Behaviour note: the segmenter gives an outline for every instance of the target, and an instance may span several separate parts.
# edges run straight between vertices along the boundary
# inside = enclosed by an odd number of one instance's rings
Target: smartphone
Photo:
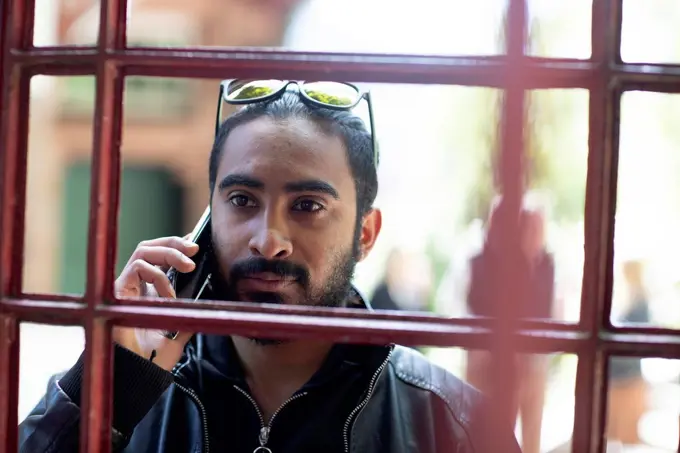
[[[189,273],[182,273],[173,268],[170,268],[167,275],[178,298],[198,300],[203,293],[210,282],[212,271],[209,258],[211,251],[210,207],[207,207],[194,228],[194,229],[187,239],[199,245],[199,251],[192,258],[196,265],[195,269]],[[167,331],[163,334],[168,338],[173,339],[177,337],[178,332]]]

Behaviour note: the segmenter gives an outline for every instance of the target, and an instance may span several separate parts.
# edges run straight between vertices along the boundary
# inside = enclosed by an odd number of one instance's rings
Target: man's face
[[[357,228],[355,186],[347,160],[345,146],[340,138],[326,134],[313,122],[303,119],[274,120],[267,118],[260,118],[234,128],[226,140],[218,168],[211,208],[214,252],[225,284],[225,297],[238,300],[260,302],[279,302],[289,304],[337,306],[345,302],[356,262],[370,249],[379,229],[379,213],[372,212]],[[376,215],[378,220],[376,229],[372,220]]]

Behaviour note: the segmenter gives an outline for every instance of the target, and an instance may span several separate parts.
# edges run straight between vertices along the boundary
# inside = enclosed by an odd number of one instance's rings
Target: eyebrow
[[[256,189],[261,189],[265,187],[263,182],[249,176],[241,174],[230,174],[223,178],[220,182],[218,188],[219,191],[223,191],[226,189],[236,186],[243,186]]]
[[[312,179],[286,183],[284,187],[286,191],[290,193],[301,192],[313,192],[322,193],[330,196],[335,199],[339,199],[339,193],[333,186],[328,183],[321,180]],[[223,178],[218,185],[218,190],[221,191],[237,186],[246,187],[256,189],[264,189],[265,183],[248,175],[240,174],[230,174]]]
[[[322,193],[330,196],[335,199],[339,199],[339,195],[336,189],[328,183],[320,180],[304,180],[302,181],[288,183],[284,186],[287,192],[313,192]]]

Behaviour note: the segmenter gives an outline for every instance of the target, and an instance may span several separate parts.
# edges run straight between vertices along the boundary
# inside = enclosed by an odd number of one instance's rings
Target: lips
[[[266,272],[264,273],[255,273],[239,279],[238,285],[240,290],[245,291],[265,291],[270,292],[279,291],[291,285],[296,282],[296,279],[291,277],[283,277],[273,273]]]

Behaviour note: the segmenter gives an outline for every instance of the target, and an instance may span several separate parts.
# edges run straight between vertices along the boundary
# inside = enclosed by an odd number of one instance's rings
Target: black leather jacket
[[[362,453],[450,453],[494,452],[521,453],[510,426],[506,431],[490,436],[484,425],[492,414],[480,393],[448,372],[430,362],[418,352],[401,346],[368,347],[382,351],[361,399],[346,421],[343,433],[344,451]],[[187,347],[187,354],[174,370],[174,380],[136,426],[130,428],[131,435],[124,435],[117,431],[115,409],[120,402],[117,397],[114,408],[113,451],[127,453],[210,453],[210,437],[205,406],[194,389],[200,389],[203,381],[212,379],[215,368],[202,353],[201,342],[210,337],[197,335]],[[19,427],[20,453],[69,453],[78,451],[80,410],[60,385],[58,376],[49,382],[46,396]],[[503,440],[502,448],[488,446],[489,440]]]

